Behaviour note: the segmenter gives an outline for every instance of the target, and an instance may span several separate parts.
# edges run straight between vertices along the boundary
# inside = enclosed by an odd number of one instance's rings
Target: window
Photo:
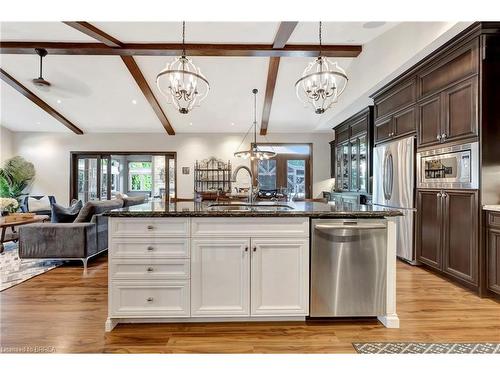
[[[277,153],[276,157],[268,160],[252,161],[252,168],[255,178],[254,183],[258,184],[259,190],[275,190],[278,192],[286,194],[296,200],[308,199],[311,197],[312,163],[312,144],[259,144],[259,149],[273,151]]]
[[[152,182],[153,178],[152,173],[152,162],[129,162],[128,165],[129,187],[129,191],[152,191]]]

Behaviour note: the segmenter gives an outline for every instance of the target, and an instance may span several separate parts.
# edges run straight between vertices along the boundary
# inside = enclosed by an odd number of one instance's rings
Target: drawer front
[[[110,250],[109,255],[113,258],[189,258],[190,254],[190,242],[189,238],[164,238],[160,239],[152,237],[154,238],[149,238],[119,239],[114,239],[110,245]]]
[[[110,228],[113,237],[148,237],[155,236],[178,237],[189,236],[189,218],[111,218]]]
[[[499,213],[493,212],[488,212],[488,225],[492,227],[500,228],[500,211]]]
[[[143,280],[170,279],[189,279],[190,275],[190,259],[171,259],[161,260],[139,259],[125,259],[123,260],[115,260],[110,263],[110,275],[113,280],[117,280],[122,279],[126,280],[135,279]]]
[[[179,281],[157,282],[113,282],[111,289],[111,305],[110,317],[190,317],[190,293],[189,280],[181,280]]]
[[[309,237],[309,218],[277,217],[260,217],[256,218],[193,218],[191,224],[192,226],[191,231],[193,237],[239,237],[246,236],[275,237]]]

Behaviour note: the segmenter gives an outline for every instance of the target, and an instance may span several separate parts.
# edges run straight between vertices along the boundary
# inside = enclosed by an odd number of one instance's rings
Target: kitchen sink
[[[237,203],[238,204],[232,203],[214,203],[209,205],[208,210],[233,211],[269,211],[290,210],[294,208],[284,204],[274,204],[276,203],[268,204],[259,204]]]

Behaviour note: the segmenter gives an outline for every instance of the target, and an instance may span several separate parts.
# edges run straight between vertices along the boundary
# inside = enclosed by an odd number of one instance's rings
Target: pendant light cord
[[[256,135],[256,127],[257,123],[256,118],[256,92],[254,92],[254,144],[255,148],[257,148]]]
[[[319,57],[321,57],[322,53],[322,23],[320,20],[319,25]]]
[[[182,37],[183,53],[183,57],[187,56],[186,55],[185,40],[185,21],[183,21],[182,24]]]

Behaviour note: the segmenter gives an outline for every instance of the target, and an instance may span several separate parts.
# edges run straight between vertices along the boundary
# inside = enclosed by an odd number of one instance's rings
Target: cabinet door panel
[[[393,122],[392,117],[389,117],[382,120],[377,120],[375,123],[375,133],[374,135],[375,143],[381,142],[388,139],[392,136],[393,130]]]
[[[446,190],[444,200],[443,231],[444,235],[443,258],[443,270],[461,279],[477,285],[478,255],[477,257],[478,228],[477,193],[474,191],[458,191]]]
[[[442,225],[441,214],[442,209],[441,198],[438,196],[439,190],[418,190],[417,195],[417,259],[423,263],[433,267],[437,269],[441,269],[441,229]]]
[[[418,138],[418,146],[424,146],[431,145],[440,143],[438,137],[441,133],[441,99],[439,94],[427,100],[418,103],[417,105],[419,113],[418,130],[419,135]]]
[[[416,123],[415,108],[414,106],[407,109],[397,113],[394,116],[394,130],[395,136],[400,136],[413,133],[416,131]]]
[[[416,80],[413,78],[396,85],[384,94],[374,99],[375,103],[375,116],[377,119],[392,113],[397,110],[413,103],[415,103],[416,97]]]
[[[250,289],[249,284],[250,277],[249,273],[250,267],[250,242],[249,238],[219,239],[192,239],[191,269],[191,316],[249,316]]]
[[[445,123],[443,131],[446,135],[446,141],[476,136],[478,127],[477,102],[477,88],[476,77],[463,82],[445,91],[443,100],[445,117]]]
[[[251,316],[291,315],[295,316],[308,315],[309,297],[309,239],[280,240],[260,239],[252,239],[251,284]]]
[[[497,293],[500,293],[500,229],[489,229],[487,233],[487,275],[487,287],[491,290]]]

